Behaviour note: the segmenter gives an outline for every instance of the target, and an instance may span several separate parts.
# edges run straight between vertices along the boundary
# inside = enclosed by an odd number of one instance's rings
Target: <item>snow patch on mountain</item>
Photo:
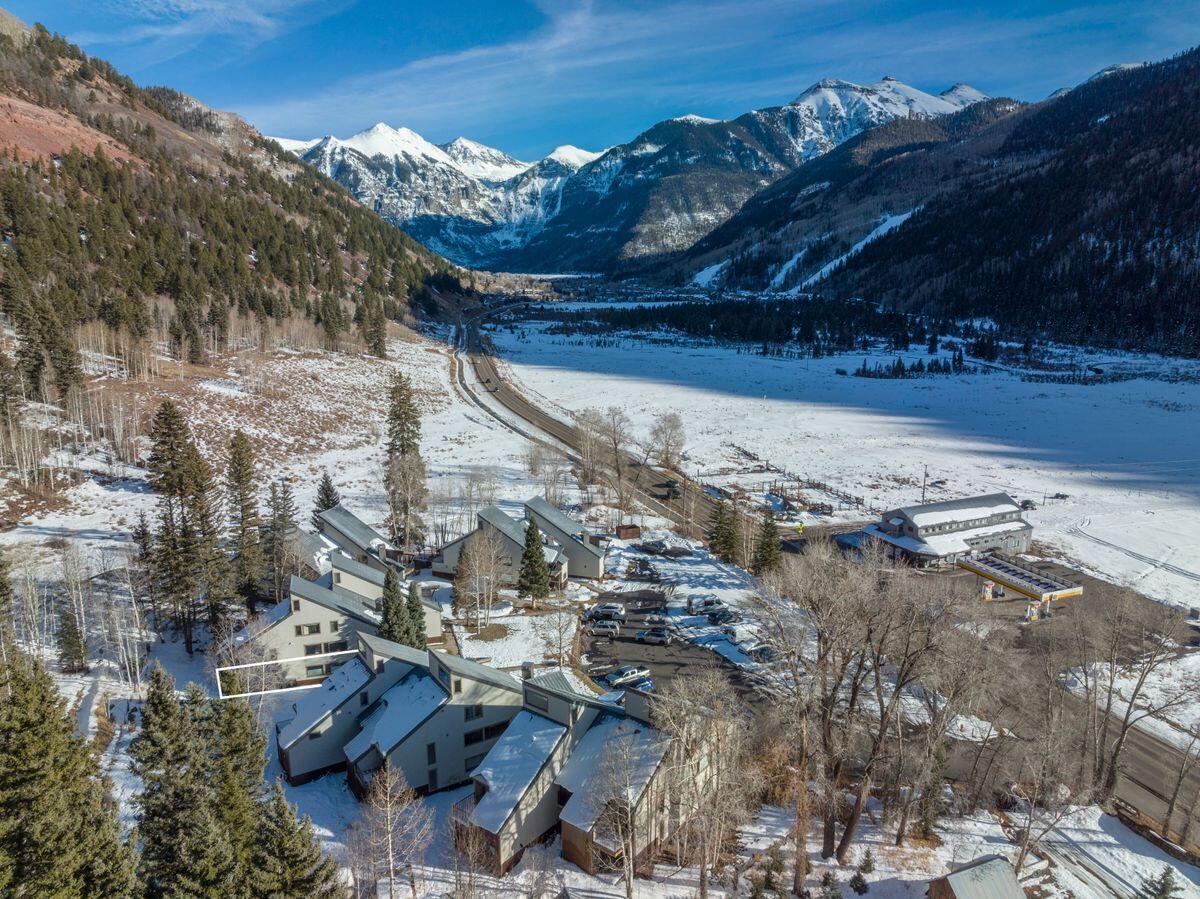
[[[308,150],[320,142],[321,138],[317,138],[306,140],[302,140],[279,137],[269,137],[268,139],[273,140],[281,146],[286,151],[301,156]]]
[[[1139,69],[1148,65],[1148,62],[1129,62],[1112,64],[1097,72],[1088,79],[1088,81],[1094,81],[1115,74]]]
[[[388,158],[403,156],[428,159],[438,163],[454,165],[454,161],[439,147],[431,143],[412,130],[404,127],[395,128],[381,122],[339,143],[358,151],[368,157],[381,156]]]
[[[721,119],[706,117],[691,113],[672,118],[670,121],[701,125],[706,124],[713,124],[720,123]]]
[[[596,152],[589,151],[570,145],[562,145],[557,147],[545,158],[562,164],[575,169],[580,168],[594,161],[604,154],[607,150]]]
[[[947,90],[939,93],[938,97],[950,103],[958,108],[964,108],[970,105],[990,99],[987,95],[972,86],[959,82]]]
[[[844,254],[827,263],[796,287],[786,292],[794,295],[804,288],[808,288],[826,277],[847,259],[859,252],[868,244],[898,227],[910,218],[918,209],[913,210],[893,215],[885,215],[878,225]]]
[[[482,181],[497,183],[505,181],[529,169],[534,164],[520,161],[500,150],[460,136],[448,143],[440,145],[440,149],[465,173]]]

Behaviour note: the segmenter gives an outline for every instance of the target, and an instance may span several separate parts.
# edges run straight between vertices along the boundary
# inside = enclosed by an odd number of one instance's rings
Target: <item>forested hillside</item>
[[[1194,50],[1161,64],[1109,73],[1028,112],[994,154],[994,172],[969,180],[931,199],[901,227],[862,248],[820,286],[835,296],[859,296],[909,309],[935,310],[959,316],[994,318],[1007,331],[1192,355],[1200,353],[1200,51]]]
[[[332,347],[349,332],[374,351],[383,354],[386,319],[400,319],[460,289],[460,271],[357,204],[340,186],[295,161],[235,116],[215,112],[170,88],[140,88],[104,62],[37,26],[0,35],[0,299],[16,335],[16,372],[27,396],[62,399],[81,382],[83,354],[90,350],[117,357],[132,371],[145,364],[157,342],[191,363],[224,349],[232,339],[263,340],[271,324],[306,326]]]

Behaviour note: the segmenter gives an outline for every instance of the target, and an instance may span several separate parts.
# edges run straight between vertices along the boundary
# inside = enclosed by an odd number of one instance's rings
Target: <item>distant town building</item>
[[[980,553],[993,551],[1014,555],[1028,551],[1032,541],[1032,528],[1021,516],[1021,507],[1005,492],[897,508],[884,513],[880,521],[839,540],[843,546],[861,546],[864,541],[874,541],[885,546],[894,558],[902,558],[916,565],[949,565]]]

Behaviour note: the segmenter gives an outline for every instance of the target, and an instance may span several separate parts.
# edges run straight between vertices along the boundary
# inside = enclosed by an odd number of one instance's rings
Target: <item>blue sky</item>
[[[991,94],[1036,100],[1113,62],[1161,58],[1200,43],[1200,21],[1194,0],[1124,3],[937,2],[826,0],[394,0],[8,0],[8,9],[27,21],[41,21],[145,84],[169,84],[216,107],[238,111],[267,134],[294,137],[352,133],[380,121],[412,128],[438,143],[462,134],[531,160],[566,142],[594,150],[628,139],[658,120],[689,112],[725,118],[758,107],[785,103],[822,76],[869,82],[888,74],[933,93],[963,80]]]

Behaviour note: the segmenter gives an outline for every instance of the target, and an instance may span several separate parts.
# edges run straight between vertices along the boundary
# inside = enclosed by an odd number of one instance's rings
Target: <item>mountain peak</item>
[[[963,82],[957,82],[950,88],[938,94],[939,97],[961,108],[989,99],[988,95]]]
[[[523,162],[500,150],[459,135],[448,143],[440,145],[440,149],[465,173],[482,181],[498,183],[502,182],[528,169],[532,163]]]
[[[424,158],[453,166],[453,162],[442,149],[425,140],[422,136],[406,127],[395,128],[383,122],[378,122],[370,128],[339,142],[343,145],[359,152],[368,157],[381,156],[388,158],[403,156],[414,158]]]
[[[570,145],[560,145],[544,158],[575,169],[579,168],[593,161],[601,156],[603,152],[592,152]]]

